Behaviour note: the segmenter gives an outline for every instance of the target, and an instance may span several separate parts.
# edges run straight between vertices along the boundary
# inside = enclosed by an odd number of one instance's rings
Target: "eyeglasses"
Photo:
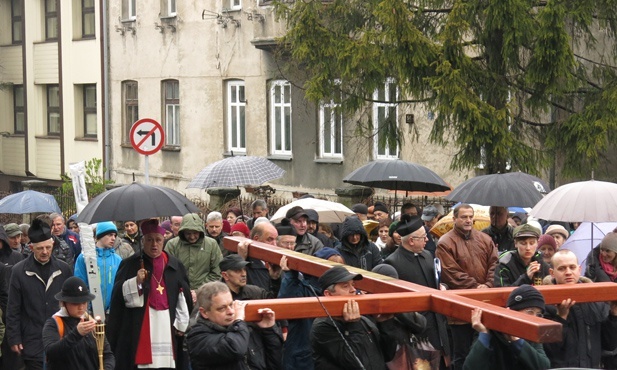
[[[296,242],[280,242],[278,243],[282,245],[282,246],[289,247],[294,247],[296,244]]]
[[[411,236],[412,239],[422,240],[426,238],[427,238],[427,234],[426,233],[422,236]]]
[[[524,312],[526,314],[534,316],[541,318],[545,317],[544,316],[542,313],[534,311],[534,310],[529,309],[521,311]]]

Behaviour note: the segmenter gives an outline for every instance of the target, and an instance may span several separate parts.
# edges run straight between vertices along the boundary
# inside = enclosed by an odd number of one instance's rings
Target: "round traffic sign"
[[[139,153],[143,155],[150,155],[159,151],[162,147],[164,143],[164,131],[162,125],[155,120],[148,118],[144,118],[135,122],[132,126],[130,132],[130,139],[132,147]]]

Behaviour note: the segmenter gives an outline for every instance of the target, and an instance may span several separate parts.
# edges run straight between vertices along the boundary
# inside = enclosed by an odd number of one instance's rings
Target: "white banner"
[[[76,210],[78,214],[83,210],[88,203],[88,198],[86,186],[85,181],[85,162],[84,161],[76,163],[69,164],[69,169],[71,174],[74,193],[76,204]]]

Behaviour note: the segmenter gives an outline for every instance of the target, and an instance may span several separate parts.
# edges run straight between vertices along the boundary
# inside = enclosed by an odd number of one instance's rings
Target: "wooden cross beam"
[[[350,272],[361,273],[364,278],[356,282],[357,288],[372,293],[353,297],[359,304],[361,314],[396,313],[400,312],[431,311],[469,322],[471,317],[471,310],[477,307],[483,310],[483,323],[487,328],[537,342],[561,342],[562,324],[503,308],[513,287],[441,291],[405,281],[392,278],[349,266],[345,266]],[[249,301],[246,308],[246,321],[259,321],[258,308],[268,307],[274,310],[278,319],[291,319],[321,317],[326,316],[325,307],[332,316],[338,316],[349,297],[299,298],[260,300]],[[252,240],[247,253],[251,257],[275,264],[279,263],[282,256],[287,256],[289,268],[314,276],[321,276],[327,269],[340,264]],[[576,286],[536,286],[542,293],[547,304],[557,304],[570,297],[577,302],[588,302],[617,300],[617,283],[595,283]],[[239,237],[224,237],[224,247],[232,252],[237,252],[237,244],[246,239]]]

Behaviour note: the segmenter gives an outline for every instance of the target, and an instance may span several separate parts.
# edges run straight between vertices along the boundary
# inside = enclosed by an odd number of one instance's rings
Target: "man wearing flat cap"
[[[358,217],[361,221],[365,221],[368,220],[368,208],[365,204],[361,203],[358,203],[353,205],[351,209]]]
[[[515,249],[504,253],[500,256],[498,266],[495,271],[494,283],[496,287],[503,286],[520,286],[524,284],[533,285],[542,285],[542,281],[545,276],[549,275],[549,265],[544,262],[541,255],[537,250],[538,246],[538,239],[541,231],[530,224],[522,224],[514,229],[513,233]]]
[[[9,290],[9,300],[7,310],[6,334],[12,351],[20,355],[23,360],[27,370],[43,369],[43,356],[44,350],[41,335],[45,321],[58,310],[58,302],[54,295],[60,291],[65,280],[72,276],[72,270],[69,265],[53,256],[52,252],[54,244],[50,226],[40,219],[35,219],[28,232],[31,243],[32,255],[13,266]]]
[[[222,279],[221,279],[229,288],[234,300],[266,299],[273,298],[272,294],[262,288],[255,285],[247,284],[247,267],[251,262],[245,260],[240,256],[236,254],[230,254],[222,259],[219,265],[221,271]]]
[[[356,369],[360,368],[373,369],[386,369],[385,363],[393,359],[396,349],[396,338],[392,335],[395,331],[395,322],[392,315],[378,315],[375,320],[360,314],[359,304],[352,297],[356,295],[355,281],[362,280],[362,275],[350,273],[343,266],[335,266],[324,273],[318,280],[320,286],[323,290],[325,297],[338,296],[349,296],[348,302],[344,304],[342,315],[335,317],[332,321],[328,317],[315,319],[311,332],[311,342],[315,364],[315,369]],[[346,343],[341,337],[339,333],[343,333],[346,337]]]
[[[440,285],[436,278],[434,257],[424,248],[428,239],[426,230],[423,222],[420,217],[415,217],[405,223],[400,223],[397,228],[397,232],[401,237],[401,246],[383,262],[394,267],[398,274],[399,279],[436,289],[441,289]],[[427,321],[426,331],[420,335],[427,338],[434,348],[441,351],[445,354],[449,354],[449,344],[447,334],[446,320],[444,316],[431,311],[421,312]]]
[[[324,246],[322,242],[308,232],[308,215],[302,207],[298,206],[294,206],[287,211],[285,218],[289,219],[290,224],[295,228],[297,234],[295,251],[309,255],[313,255]]]

